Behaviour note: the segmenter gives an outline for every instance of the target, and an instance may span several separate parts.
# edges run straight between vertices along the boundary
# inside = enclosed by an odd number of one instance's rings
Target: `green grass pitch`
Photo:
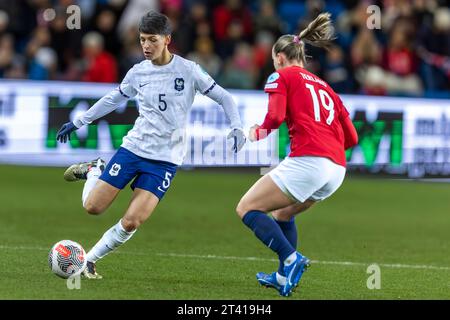
[[[47,261],[48,251],[57,240],[70,239],[79,242],[88,250],[104,232],[121,218],[132,194],[128,188],[123,191],[109,210],[100,216],[90,216],[83,211],[81,205],[81,194],[83,183],[67,183],[62,180],[62,168],[35,168],[8,166],[0,166],[0,269],[0,299],[284,299],[273,290],[260,287],[255,280],[255,272],[276,270],[277,265],[276,256],[264,247],[240,221],[233,210],[243,193],[259,178],[258,173],[229,171],[214,172],[201,170],[179,171],[168,194],[150,218],[138,231],[130,241],[98,263],[98,268],[104,279],[97,281],[82,280],[80,290],[68,290],[65,281],[51,274]],[[300,251],[314,261],[304,276],[298,289],[289,299],[450,299],[450,186],[446,184],[434,184],[371,178],[348,177],[336,194],[297,217]],[[367,267],[376,262],[380,267],[381,289],[367,289]]]

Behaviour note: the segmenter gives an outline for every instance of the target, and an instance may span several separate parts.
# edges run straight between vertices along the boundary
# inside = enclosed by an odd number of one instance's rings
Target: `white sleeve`
[[[83,114],[79,116],[73,121],[74,125],[78,128],[82,127],[83,125],[87,125],[113,111],[118,108],[121,104],[130,98],[134,97],[137,93],[133,86],[132,81],[132,70],[131,68],[122,82],[117,88],[110,92],[99,100],[88,110]]]
[[[231,124],[231,128],[237,128],[242,129],[242,125],[240,117],[237,106],[231,94],[227,91],[217,84],[213,84],[215,85],[205,94],[210,98],[215,101],[222,106],[227,117]]]
[[[193,72],[196,90],[207,96],[222,106],[227,117],[231,124],[231,128],[238,128],[242,129],[242,125],[237,106],[231,94],[216,83],[212,77],[202,68],[197,64],[195,64]]]
[[[207,95],[210,90],[216,85],[216,83],[212,77],[199,65],[197,64],[196,63],[193,69],[193,75],[194,79],[195,89],[204,95]]]

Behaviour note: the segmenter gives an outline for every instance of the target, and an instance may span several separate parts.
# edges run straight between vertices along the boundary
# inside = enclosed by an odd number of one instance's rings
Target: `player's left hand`
[[[253,142],[257,141],[258,140],[257,137],[256,130],[261,127],[260,126],[256,124],[252,126],[249,131],[249,135],[248,136],[250,141]]]
[[[245,134],[244,133],[242,129],[238,128],[233,128],[229,134],[228,133],[227,139],[229,139],[233,138],[234,140],[233,144],[232,149],[235,153],[239,152],[245,144],[246,140]]]

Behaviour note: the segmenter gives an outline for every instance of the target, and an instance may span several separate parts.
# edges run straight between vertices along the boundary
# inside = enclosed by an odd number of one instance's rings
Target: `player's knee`
[[[238,204],[236,208],[236,212],[238,216],[242,219],[248,211],[250,211],[249,207],[248,207],[246,202],[242,200],[238,203]]]
[[[84,207],[87,212],[88,213],[92,215],[98,215],[102,213],[103,213],[104,209],[103,207],[95,203],[88,201],[84,204]]]
[[[295,214],[297,214],[307,210],[308,209],[313,206],[316,202],[312,200],[306,200],[303,204],[302,208]]]
[[[124,217],[122,220],[122,225],[124,229],[128,232],[131,232],[137,229],[142,223],[139,219],[133,218]]]
[[[288,221],[293,217],[295,216],[296,212],[297,211],[288,210],[280,209],[282,210],[278,210],[274,211],[271,213],[274,219],[278,221]]]

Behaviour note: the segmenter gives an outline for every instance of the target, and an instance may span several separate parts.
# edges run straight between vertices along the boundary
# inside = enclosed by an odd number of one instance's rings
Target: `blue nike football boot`
[[[306,257],[302,256],[300,253],[296,252],[297,257],[295,261],[288,266],[284,266],[284,272],[286,275],[286,283],[280,291],[281,295],[286,297],[291,295],[292,291],[298,284],[304,272],[310,264],[310,260]]]
[[[256,278],[259,283],[263,286],[276,289],[281,295],[281,290],[283,286],[277,281],[276,272],[270,273],[270,274],[262,272],[260,272],[256,274]]]

